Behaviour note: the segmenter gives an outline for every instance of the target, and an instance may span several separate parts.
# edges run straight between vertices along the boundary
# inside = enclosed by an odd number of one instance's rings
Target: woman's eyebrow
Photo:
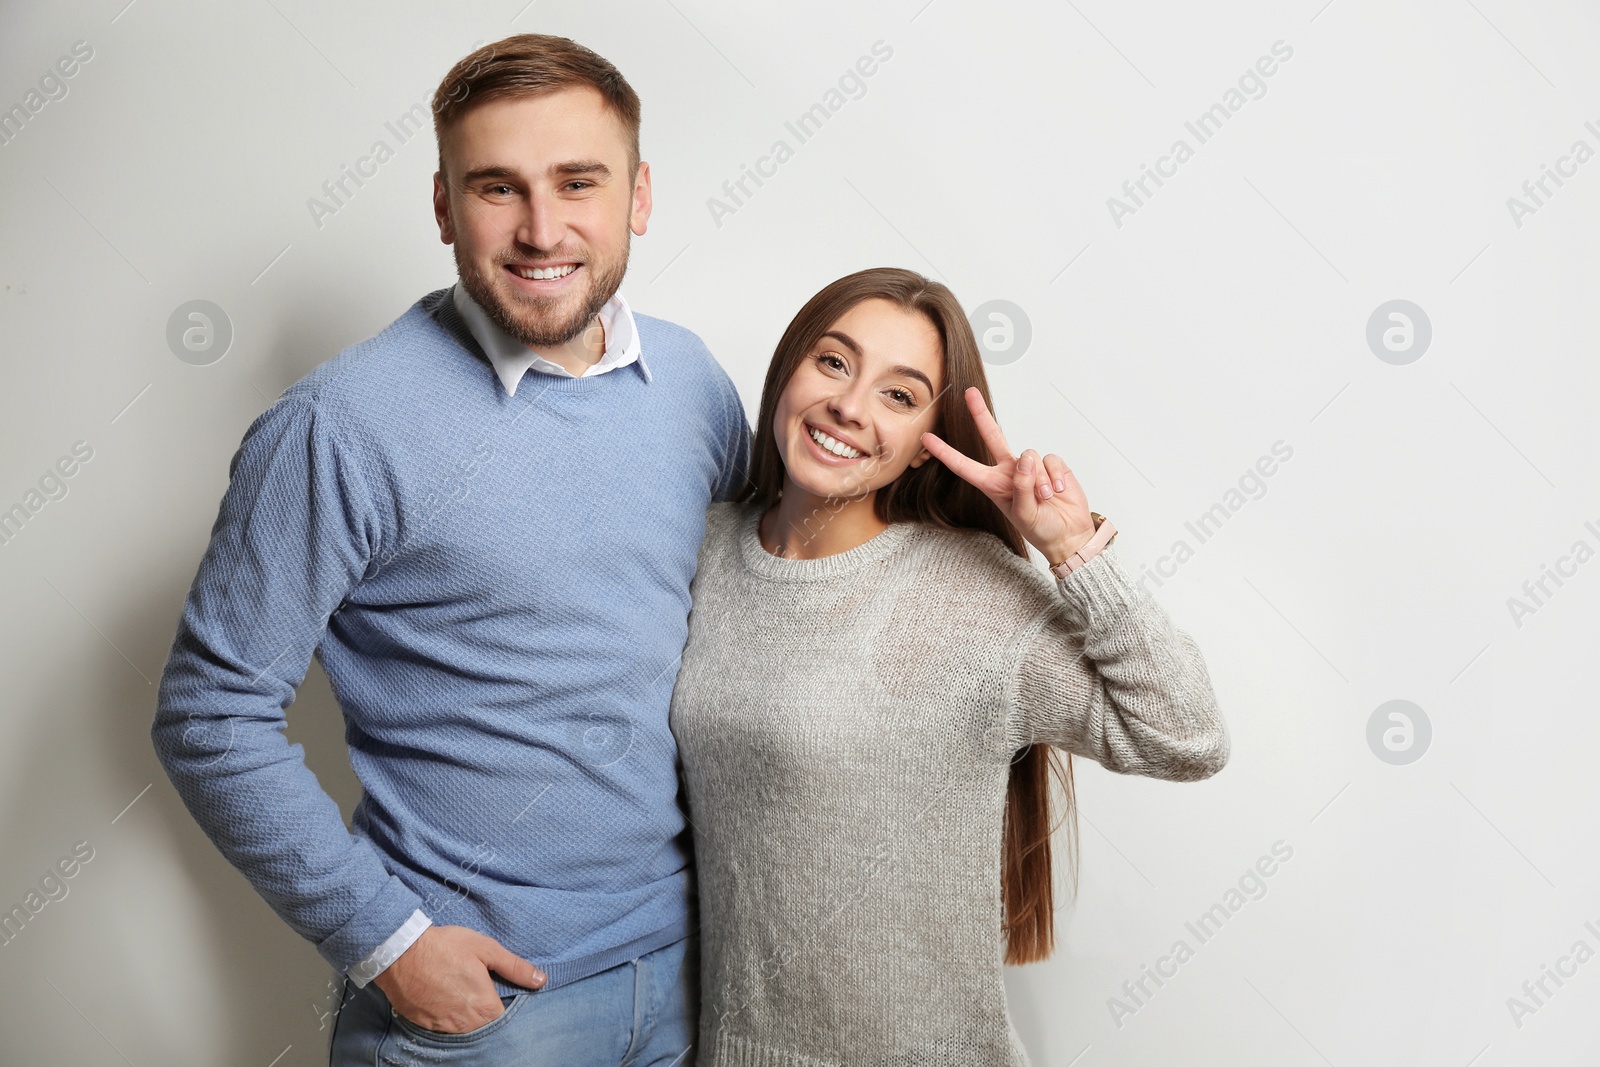
[[[839,330],[828,330],[821,335],[822,338],[834,338],[852,350],[853,353],[859,357],[864,355],[861,345],[848,335]]]
[[[923,383],[931,393],[935,391],[931,380],[921,371],[903,364],[891,367],[890,372],[895,375],[913,378]],[[829,330],[823,333],[822,338],[834,338],[849,348],[859,357],[865,355],[859,343],[848,335],[839,330]]]
[[[930,393],[934,392],[934,388],[930,379],[921,371],[905,365],[898,365],[890,369],[892,373],[896,375],[913,378],[923,383]]]

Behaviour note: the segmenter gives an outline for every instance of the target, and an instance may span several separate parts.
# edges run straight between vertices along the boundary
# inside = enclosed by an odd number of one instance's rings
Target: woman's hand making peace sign
[[[1053,453],[1041,458],[1032,449],[1014,457],[978,388],[968,388],[964,395],[979,432],[997,462],[989,466],[968,457],[931,432],[922,434],[922,445],[954,473],[984,493],[1053,566],[1065,560],[1093,536],[1095,526],[1082,488],[1065,461]]]

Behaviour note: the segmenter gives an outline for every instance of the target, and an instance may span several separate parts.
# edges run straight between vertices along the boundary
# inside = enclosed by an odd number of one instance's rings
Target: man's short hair
[[[445,76],[432,98],[432,113],[440,157],[439,168],[444,173],[443,134],[473,107],[501,98],[529,97],[585,85],[597,90],[629,135],[629,180],[636,176],[639,160],[640,99],[621,73],[607,59],[567,38],[540,34],[517,34],[485,45],[461,59]]]

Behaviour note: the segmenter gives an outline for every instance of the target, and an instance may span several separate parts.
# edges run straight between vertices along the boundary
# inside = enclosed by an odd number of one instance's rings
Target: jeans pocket
[[[504,1009],[501,1015],[470,1031],[459,1033],[438,1031],[424,1027],[410,1020],[391,1008],[391,1017],[394,1024],[401,1032],[414,1040],[442,1046],[459,1046],[480,1040],[498,1031],[507,1025],[529,994],[516,994],[501,997]]]

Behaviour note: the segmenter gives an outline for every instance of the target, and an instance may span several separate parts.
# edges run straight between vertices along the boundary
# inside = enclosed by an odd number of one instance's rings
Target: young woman
[[[680,748],[698,865],[702,1002],[698,1062],[705,1067],[833,1067],[837,1065],[1026,1065],[1006,1012],[1001,965],[1043,959],[1052,949],[1050,777],[1061,776],[1069,806],[1072,780],[1051,746],[1096,760],[1114,771],[1175,780],[1204,779],[1224,766],[1230,745],[1199,649],[1125,573],[1108,542],[1115,529],[1088,508],[1082,487],[1059,456],[1012,452],[990,414],[981,358],[965,315],[949,289],[907,270],[873,268],[833,282],[809,301],[782,335],[766,378],[748,487],[741,502],[712,506],[694,585],[690,629],[672,702],[671,723]],[[1026,556],[1031,542],[1059,575],[1049,579]]]

